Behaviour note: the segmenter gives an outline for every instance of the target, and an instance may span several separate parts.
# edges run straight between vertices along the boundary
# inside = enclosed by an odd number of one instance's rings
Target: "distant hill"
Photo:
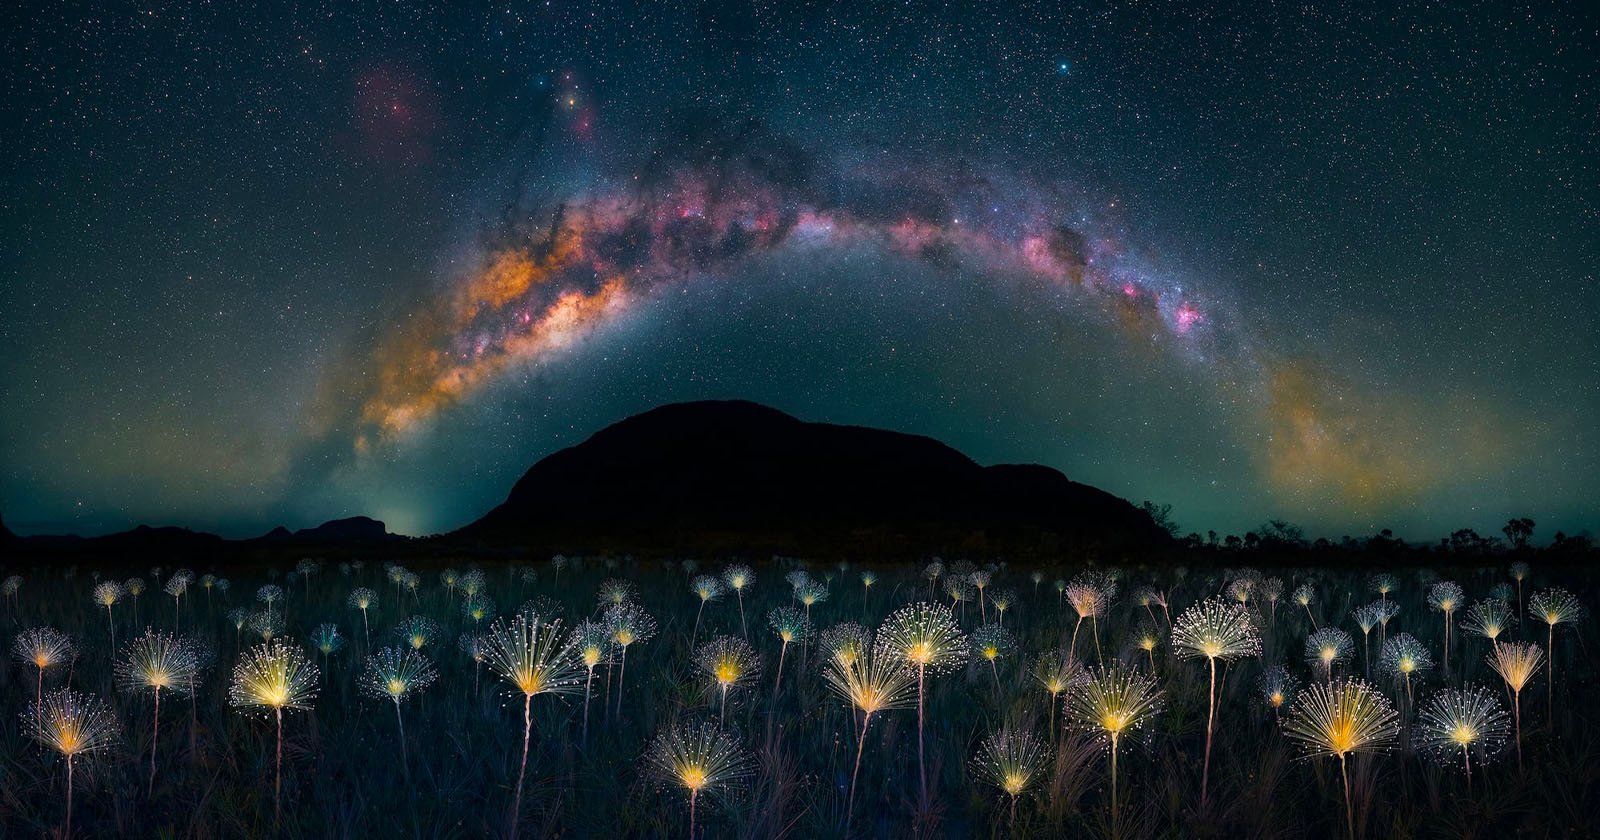
[[[394,538],[387,530],[384,522],[361,516],[328,521],[317,527],[300,529],[292,532],[281,526],[253,540],[257,542],[290,543],[338,543],[345,542],[380,541]]]
[[[771,408],[740,400],[672,404],[620,421],[580,444],[541,459],[516,483],[505,502],[450,537],[587,550],[628,547],[693,550],[735,549],[805,552],[934,551],[1035,549],[1086,545],[1144,547],[1171,545],[1171,538],[1139,508],[1102,490],[1072,481],[1055,469],[1034,465],[983,466],[934,439],[878,429],[805,422]]]

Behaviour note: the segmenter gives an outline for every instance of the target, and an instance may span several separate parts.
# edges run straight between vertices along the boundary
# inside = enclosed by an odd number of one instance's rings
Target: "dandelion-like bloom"
[[[743,592],[754,584],[755,574],[749,566],[741,564],[735,564],[724,570],[722,574],[722,581],[734,592],[739,605],[741,621],[741,635],[748,636],[743,603]]]
[[[774,704],[779,694],[787,648],[791,644],[802,641],[811,635],[813,627],[806,613],[793,607],[784,606],[774,608],[767,613],[769,626],[781,641],[780,658],[778,665],[773,694]]]
[[[119,729],[116,717],[105,703],[97,697],[62,687],[42,696],[31,705],[24,719],[24,731],[31,739],[63,756],[67,764],[67,792],[65,826],[62,837],[72,837],[73,770],[77,759],[110,749],[119,741]]]
[[[36,668],[36,703],[42,703],[42,679],[45,671],[71,661],[77,656],[76,646],[66,633],[47,626],[26,629],[16,636],[13,643],[13,657],[19,662]]]
[[[610,608],[633,602],[638,599],[637,587],[628,580],[620,578],[610,578],[603,581],[598,588],[597,595],[600,608]]]
[[[1450,650],[1453,633],[1453,615],[1464,604],[1465,594],[1461,587],[1454,582],[1440,581],[1429,588],[1427,599],[1430,607],[1436,611],[1443,613],[1445,620],[1444,661],[1445,672],[1449,674]]]
[[[1510,575],[1516,583],[1517,589],[1517,602],[1518,608],[1517,613],[1520,614],[1522,602],[1522,586],[1524,581],[1531,574],[1531,569],[1528,563],[1519,561],[1511,564],[1509,570]]]
[[[1412,702],[1412,677],[1430,671],[1434,664],[1428,648],[1410,634],[1401,633],[1385,641],[1380,652],[1380,670],[1405,685],[1408,705]]]
[[[812,606],[827,600],[830,590],[824,585],[815,581],[808,581],[795,590],[795,597],[802,605],[808,617]]]
[[[1323,668],[1327,680],[1331,681],[1331,669],[1336,664],[1343,664],[1349,660],[1353,652],[1353,639],[1349,633],[1341,629],[1332,626],[1315,631],[1307,637],[1304,648],[1306,663]]]
[[[1510,643],[1494,642],[1492,653],[1488,655],[1487,662],[1494,671],[1501,676],[1513,695],[1513,714],[1516,733],[1516,741],[1519,769],[1523,766],[1520,736],[1520,692],[1538,671],[1544,658],[1544,652],[1534,643]]]
[[[1114,826],[1118,820],[1117,797],[1117,757],[1121,738],[1137,729],[1162,710],[1163,696],[1155,676],[1140,673],[1135,669],[1114,663],[1089,670],[1087,680],[1068,696],[1067,712],[1078,724],[1107,738],[1111,748],[1111,807]]]
[[[1462,689],[1445,689],[1432,695],[1420,711],[1415,736],[1417,746],[1441,764],[1448,766],[1460,758],[1470,792],[1474,755],[1479,767],[1484,766],[1503,749],[1511,727],[1510,717],[1503,709],[1495,693],[1481,686]]]
[[[258,588],[256,595],[256,599],[263,604],[270,610],[284,598],[284,592],[282,588],[274,584],[267,584]]]
[[[1529,612],[1531,616],[1547,625],[1547,649],[1549,653],[1550,661],[1547,671],[1547,714],[1553,715],[1554,632],[1558,624],[1575,623],[1582,618],[1582,609],[1576,597],[1566,590],[1559,588],[1551,588],[1534,594],[1529,600]]]
[[[1231,581],[1228,587],[1228,597],[1241,606],[1245,606],[1250,602],[1255,589],[1256,579],[1249,577],[1242,577]]]
[[[823,669],[823,677],[832,692],[843,701],[862,713],[862,723],[847,801],[845,836],[849,836],[849,828],[853,813],[853,799],[867,732],[873,715],[890,710],[908,708],[912,697],[913,675],[903,662],[884,649],[849,658],[829,657]]]
[[[1292,600],[1303,608],[1311,622],[1314,630],[1319,628],[1317,623],[1309,608],[1315,599],[1315,590],[1311,583],[1304,583],[1295,589],[1292,595]]]
[[[1050,755],[1049,748],[1030,731],[1005,729],[990,734],[985,738],[971,764],[972,772],[975,778],[998,788],[1010,797],[1010,823],[1014,826],[1018,798],[1042,781]]]
[[[250,712],[265,712],[269,709],[277,722],[274,797],[276,823],[281,813],[282,720],[284,710],[309,710],[316,695],[321,671],[307,658],[301,649],[279,639],[255,646],[244,654],[234,668],[229,693],[231,706]]]
[[[524,731],[522,755],[511,817],[511,834],[515,837],[531,732],[531,700],[536,695],[576,693],[585,669],[576,655],[572,639],[562,637],[560,620],[544,623],[519,615],[508,622],[499,619],[489,630],[484,639],[484,655],[491,668],[515,689],[512,695],[521,694],[524,700]]]
[[[1082,622],[1086,619],[1097,619],[1107,609],[1107,599],[1105,594],[1099,587],[1087,582],[1081,582],[1081,578],[1064,589],[1063,595],[1076,614],[1077,618],[1068,651],[1070,656],[1076,658],[1076,641]],[[1098,635],[1096,631],[1095,640],[1098,660],[1103,658],[1099,651]]]
[[[941,604],[929,602],[916,602],[901,608],[887,618],[877,634],[879,653],[902,663],[917,673],[918,715],[919,773],[922,798],[927,801],[924,733],[925,711],[925,684],[927,675],[944,673],[962,666],[967,661],[968,646],[951,609]]]
[[[972,656],[989,664],[994,678],[997,700],[1001,689],[998,676],[997,661],[1014,653],[1016,646],[1016,640],[1013,634],[997,624],[983,624],[968,637]]]
[[[612,647],[610,628],[603,623],[585,620],[574,627],[571,641],[575,653],[586,672],[584,692],[585,696],[581,744],[586,745],[590,702],[595,669],[602,660],[608,660]]]
[[[1461,624],[1464,629],[1493,642],[1508,628],[1512,618],[1510,605],[1506,601],[1497,599],[1489,599],[1474,604],[1465,611]]]
[[[1003,589],[991,596],[989,602],[997,609],[997,623],[1003,626],[1006,612],[1012,608],[1017,602],[1017,593],[1011,589]]]
[[[694,660],[696,668],[710,679],[713,687],[720,695],[719,721],[725,718],[727,696],[731,688],[748,686],[759,678],[760,659],[753,647],[741,637],[731,636],[722,636],[707,642],[696,651]]]
[[[733,738],[708,722],[697,725],[679,725],[657,737],[646,753],[646,761],[665,782],[686,792],[689,797],[689,838],[695,835],[698,799],[703,795],[726,799],[753,773],[753,763],[748,755]]]
[[[1061,695],[1087,678],[1084,668],[1077,660],[1051,651],[1038,655],[1030,674],[1036,682],[1047,691],[1051,698],[1050,711],[1047,717],[1049,724],[1049,739],[1053,744],[1055,740],[1054,728],[1055,720],[1061,708],[1058,704]]]
[[[711,575],[699,575],[691,581],[691,590],[698,600],[697,615],[693,633],[691,637],[691,648],[698,636],[698,631],[706,604],[720,599],[724,591],[724,585],[720,579]]]
[[[419,651],[431,644],[435,644],[444,632],[437,621],[422,615],[412,615],[401,621],[394,629],[393,634],[398,641],[413,650]]]
[[[1133,639],[1134,646],[1138,649],[1146,652],[1151,673],[1155,673],[1155,666],[1152,652],[1160,645],[1161,633],[1153,623],[1144,622],[1135,633]]]
[[[149,690],[154,696],[154,710],[152,720],[152,735],[148,791],[152,792],[156,769],[156,756],[159,737],[159,719],[162,689],[183,695],[191,689],[197,665],[193,648],[173,636],[147,629],[143,635],[135,638],[129,645],[124,655],[115,662],[114,671],[116,682],[122,690],[135,695]]]
[[[480,569],[474,568],[468,570],[461,575],[458,583],[464,596],[469,596],[485,593],[487,586],[487,575]]]
[[[620,651],[620,666],[618,683],[617,714],[620,715],[625,683],[627,655],[629,649],[633,644],[647,642],[657,634],[657,625],[654,619],[638,605],[631,603],[624,603],[607,608],[604,618],[611,631],[611,640]]]
[[[871,643],[871,636],[869,631],[861,625],[853,622],[841,622],[822,631],[818,636],[818,646],[827,657],[821,663],[824,667],[828,661],[837,661],[843,665],[849,666],[862,657],[866,656]]]
[[[1347,755],[1385,751],[1395,743],[1400,729],[1398,714],[1383,694],[1359,679],[1347,678],[1334,683],[1314,684],[1299,693],[1289,717],[1284,724],[1285,734],[1300,742],[1306,757],[1335,756],[1339,759],[1344,785],[1348,828],[1352,840],[1355,834],[1346,760]]]
[[[1279,716],[1284,706],[1288,705],[1298,686],[1298,681],[1283,665],[1275,665],[1265,669],[1258,679],[1258,689],[1265,703],[1273,709],[1275,718]]]
[[[322,623],[315,628],[309,638],[310,642],[322,657],[326,668],[328,657],[344,648],[346,642],[337,625],[330,623]]]
[[[1394,591],[1398,584],[1396,576],[1390,573],[1376,573],[1371,576],[1368,581],[1370,589],[1375,593],[1380,595],[1380,601],[1388,601],[1388,595]]]
[[[414,649],[409,648],[389,647],[366,657],[359,685],[363,693],[372,698],[390,700],[394,705],[404,773],[409,780],[409,762],[400,704],[412,695],[425,689],[436,681],[439,675],[437,670],[426,656]]]
[[[286,622],[282,614],[269,610],[258,610],[250,613],[248,622],[251,629],[264,641],[270,641],[277,636],[282,634],[286,628]]]
[[[1400,605],[1394,601],[1379,601],[1375,611],[1375,617],[1377,618],[1380,635],[1380,646],[1387,641],[1387,624],[1400,613]]]
[[[359,610],[362,614],[363,620],[364,637],[367,647],[370,648],[370,629],[368,617],[369,610],[375,608],[378,602],[377,594],[374,590],[364,587],[360,587],[351,591],[347,601],[348,607]]]
[[[453,597],[460,580],[460,574],[456,569],[448,568],[440,572],[439,576],[441,584],[445,586],[449,595]]]
[[[968,576],[968,581],[975,591],[975,596],[980,605],[980,623],[987,623],[985,595],[987,587],[992,583],[992,572],[986,569],[972,571]]]
[[[115,629],[112,608],[124,595],[124,590],[122,586],[114,581],[103,581],[95,586],[92,592],[92,600],[97,605],[103,607],[107,610],[109,631],[112,649],[116,648],[115,639]]]
[[[1210,676],[1209,703],[1206,746],[1203,763],[1201,807],[1205,807],[1208,796],[1209,762],[1216,712],[1216,664],[1218,660],[1229,661],[1242,657],[1261,655],[1261,639],[1252,617],[1244,607],[1218,599],[1208,599],[1192,606],[1184,612],[1173,626],[1171,637],[1172,648],[1181,660],[1204,656],[1208,661]]]

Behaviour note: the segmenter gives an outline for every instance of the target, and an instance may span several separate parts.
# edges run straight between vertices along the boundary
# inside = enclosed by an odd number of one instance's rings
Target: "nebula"
[[[828,165],[756,127],[714,136],[700,130],[678,138],[673,153],[655,155],[626,188],[582,194],[526,213],[478,247],[474,265],[379,339],[373,358],[375,375],[362,405],[355,445],[358,453],[403,438],[516,367],[533,364],[641,305],[666,284],[733,276],[753,257],[790,248],[875,248],[941,270],[1044,284],[1078,305],[1098,304],[1129,330],[1188,340],[1212,324],[1203,301],[1175,284],[1149,275],[1125,255],[1118,238],[1062,193],[1007,176],[978,174],[969,167],[886,170],[881,166]]]

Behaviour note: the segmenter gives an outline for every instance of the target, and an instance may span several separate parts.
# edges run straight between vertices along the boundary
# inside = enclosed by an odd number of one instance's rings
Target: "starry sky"
[[[152,3],[26,3],[5,12],[0,188],[0,512],[19,533],[104,533],[142,522],[185,525],[239,537],[364,513],[412,535],[454,529],[488,510],[533,461],[626,416],[672,400],[745,397],[808,418],[933,435],[984,463],[1041,462],[1130,499],[1168,502],[1183,529],[1239,533],[1275,516],[1329,537],[1388,528],[1416,540],[1533,516],[1542,537],[1600,527],[1600,248],[1600,16],[1590,4],[908,2]]]

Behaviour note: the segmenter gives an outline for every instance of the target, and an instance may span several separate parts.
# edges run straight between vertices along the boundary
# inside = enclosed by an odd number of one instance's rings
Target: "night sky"
[[[886,427],[938,437],[984,463],[1038,461],[1130,499],[1169,502],[1184,530],[1239,532],[1281,516],[1320,536],[1394,530],[1416,540],[1530,515],[1543,538],[1600,526],[1600,247],[1600,26],[1594,4],[1290,4],[850,3],[498,3],[28,3],[5,12],[0,174],[0,508],[13,531],[101,533],[149,521],[243,536],[363,513],[413,535],[458,527],[489,509],[535,459],[664,401],[751,398],[808,419]]]

